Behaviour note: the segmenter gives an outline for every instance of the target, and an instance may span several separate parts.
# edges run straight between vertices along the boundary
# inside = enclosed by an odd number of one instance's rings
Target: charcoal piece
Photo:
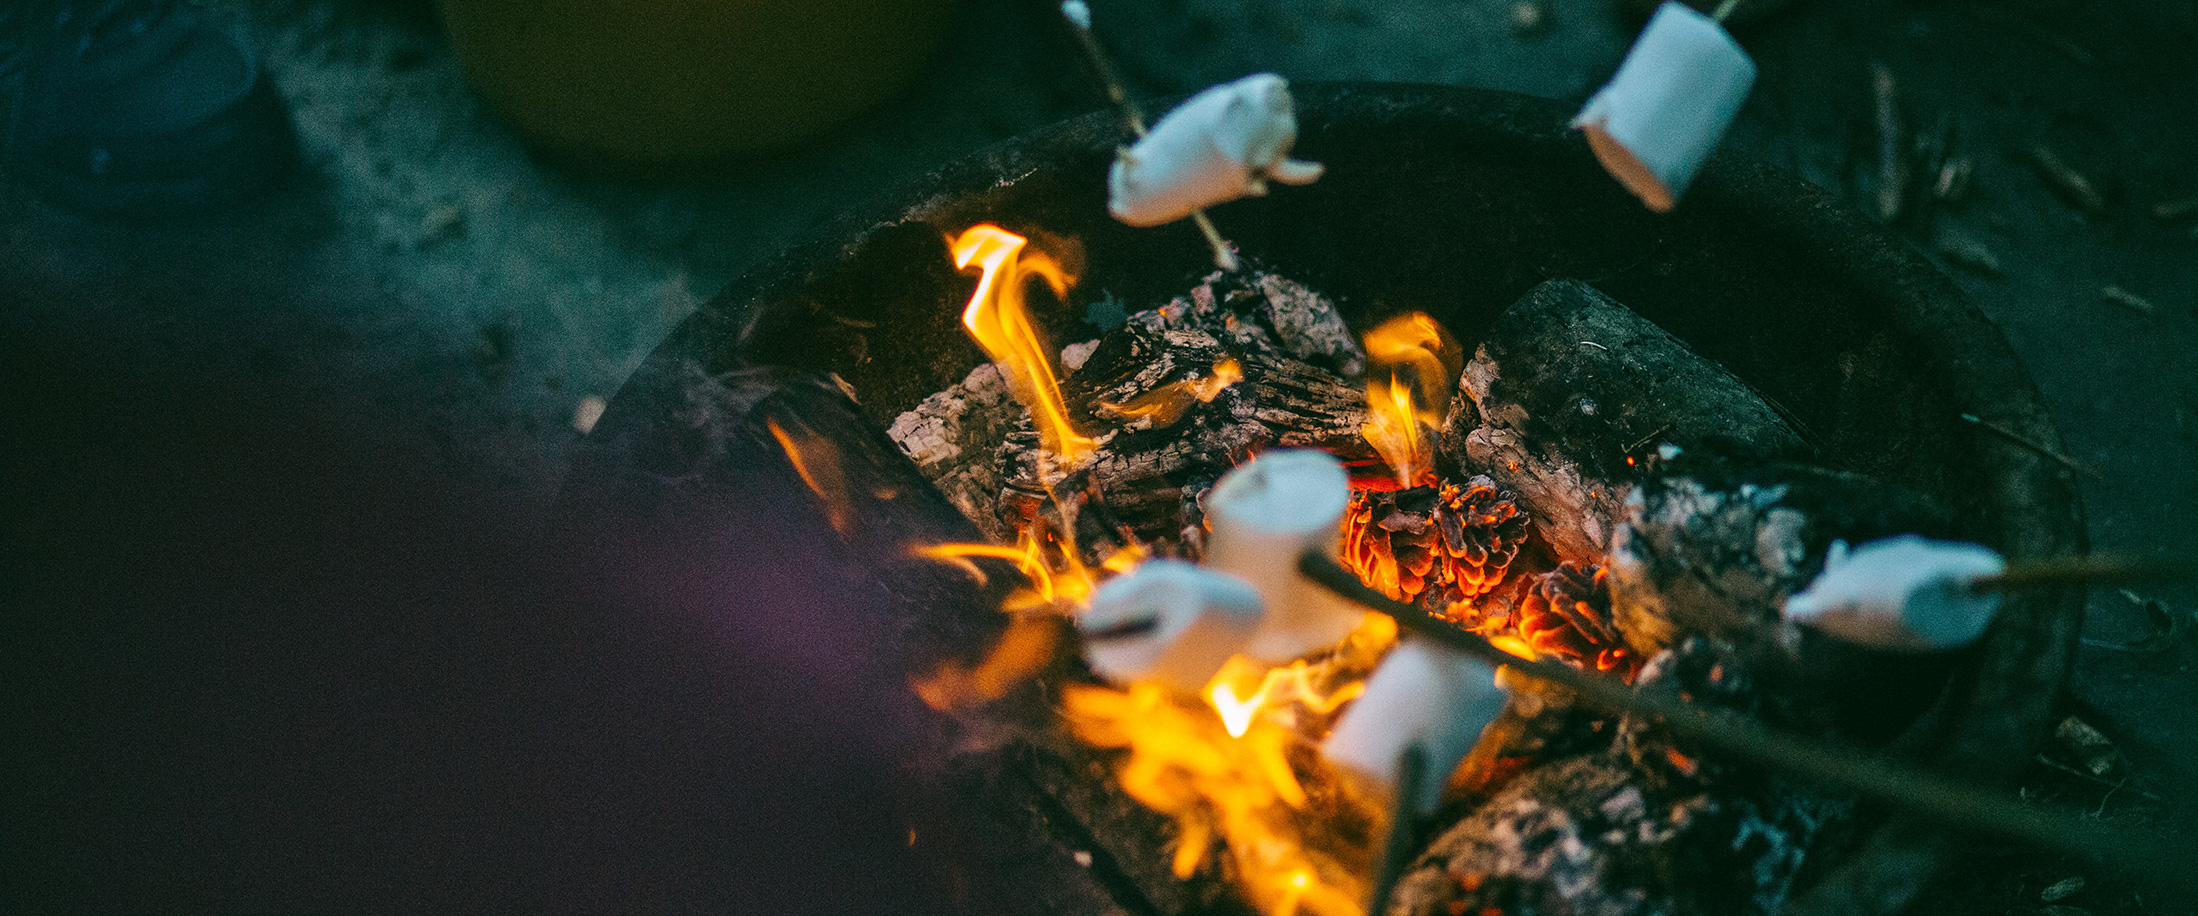
[[[1596,562],[1606,549],[1627,489],[1644,475],[1640,456],[1668,443],[1686,449],[1736,440],[1769,458],[1805,458],[1811,452],[1796,424],[1752,387],[1652,323],[1577,280],[1555,280],[1535,287],[1501,314],[1462,375],[1442,436],[1441,456],[1453,467],[1486,473],[1521,496],[1539,532],[1565,560]]]
[[[1438,613],[1496,590],[1526,541],[1529,527],[1514,498],[1483,475],[1461,484],[1430,485],[1390,491],[1358,490],[1346,511],[1341,555],[1360,577],[1395,600],[1415,602]]]
[[[1795,464],[1762,464],[1701,454],[1682,457],[1642,484],[1629,500],[1611,548],[1610,568],[1614,618],[1622,635],[1637,652],[1649,656],[1688,634],[1713,635],[1747,647],[1770,639],[1785,599],[1808,584],[1820,572],[1831,541],[1842,539],[1853,545],[1905,532],[1945,538],[1953,536],[1946,512],[1918,494],[1867,476]]]

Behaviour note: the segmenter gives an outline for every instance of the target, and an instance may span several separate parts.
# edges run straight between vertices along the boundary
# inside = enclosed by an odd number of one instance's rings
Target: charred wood
[[[1642,478],[1641,456],[1667,444],[1687,449],[1736,440],[1769,457],[1801,457],[1810,451],[1796,425],[1752,387],[1657,326],[1579,281],[1555,280],[1536,287],[1501,314],[1463,373],[1442,437],[1444,458],[1456,467],[1484,472],[1519,494],[1532,513],[1539,533],[1567,560],[1594,562],[1605,552],[1627,488]]]

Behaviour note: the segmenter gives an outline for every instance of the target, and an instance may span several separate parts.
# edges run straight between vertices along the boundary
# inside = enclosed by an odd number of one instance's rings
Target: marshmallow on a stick
[[[1263,616],[1259,593],[1240,578],[1178,560],[1156,558],[1100,586],[1076,622],[1083,637],[1086,661],[1104,678],[1119,683],[1141,679],[1156,680],[1187,691],[1200,691],[1228,659],[1249,643]]]
[[[1505,692],[1494,684],[1494,669],[1478,659],[1421,640],[1408,637],[1391,650],[1366,683],[1365,692],[1348,708],[1321,747],[1324,757],[1391,791],[1398,791],[1406,749],[1416,744],[1423,750],[1425,768],[1415,797],[1400,800],[1403,809],[1420,817],[1438,808],[1449,774],[1477,743],[1484,728],[1501,714],[1506,702]]]
[[[1297,569],[1301,555],[1314,550],[1332,557],[1337,554],[1341,520],[1350,498],[1348,474],[1334,457],[1316,450],[1272,450],[1222,476],[1208,497],[1205,517],[1211,527],[1204,561],[1207,566],[1242,578],[1257,590],[1268,611],[1244,653],[1260,661],[1277,665],[1340,641],[1359,624],[1366,612],[1304,578]]]
[[[1744,103],[1757,71],[1753,62],[1716,21],[1675,0],[1669,0],[1660,6],[1609,83],[1590,99],[1571,124],[1585,131],[1592,149],[1605,168],[1653,211],[1671,210]]]
[[[1319,164],[1288,158],[1297,130],[1293,103],[1285,80],[1273,74],[1257,74],[1204,90],[1167,114],[1142,138],[1119,155],[1109,174],[1110,212],[1123,223],[1139,227],[1156,226],[1184,218],[1196,210],[1242,197],[1265,195],[1268,180],[1294,185],[1310,184],[1325,171]]]
[[[1789,597],[1784,604],[1784,618],[1842,640],[1875,648],[1927,650],[1960,648],[1976,641],[1995,616],[2000,605],[1999,595],[1972,590],[1972,581],[2002,573],[2005,564],[1998,554],[1977,544],[1935,541],[1911,534],[1873,541],[1850,551],[1842,540],[1832,543],[1823,572],[1804,590]]]

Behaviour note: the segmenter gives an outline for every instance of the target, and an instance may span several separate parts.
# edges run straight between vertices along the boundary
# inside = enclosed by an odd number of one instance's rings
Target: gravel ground
[[[1094,106],[1043,3],[969,0],[946,51],[912,90],[823,142],[689,182],[648,182],[575,174],[534,158],[464,86],[430,7],[413,0],[240,3],[296,124],[308,174],[249,204],[189,221],[122,227],[54,212],[11,183],[0,194],[0,332],[14,358],[0,366],[2,581],[26,584],[10,615],[12,697],[34,698],[22,721],[56,739],[30,750],[8,800],[12,852],[46,852],[18,883],[53,910],[471,910],[464,893],[496,894],[492,877],[458,880],[420,860],[468,851],[460,826],[493,804],[433,764],[436,736],[369,725],[470,675],[409,646],[507,626],[491,567],[539,523],[557,489],[582,400],[608,396],[666,332],[726,280],[794,238],[957,155]],[[1873,206],[1872,62],[1896,74],[1903,118],[1921,130],[1946,122],[1975,169],[1970,199],[1894,222],[2001,326],[2039,384],[2077,463],[2096,550],[2198,552],[2198,224],[2153,215],[2155,204],[2197,195],[2198,5],[1805,0],[1735,27],[1763,74],[1727,145]],[[1298,80],[1372,79],[1467,84],[1581,101],[1618,62],[1637,23],[1605,1],[1092,0],[1101,31],[1139,91],[1159,96],[1264,69]],[[2198,640],[2129,651],[2151,628],[2143,600],[2194,626],[2198,588],[2095,593],[2070,709],[2110,734],[2127,760],[2101,782],[2038,766],[2024,791],[2145,824],[2184,808],[2198,779]],[[2042,912],[2044,887],[2083,874],[2089,886],[2051,905],[2130,914],[2192,911],[2057,858],[1977,844],[1919,912]],[[2041,142],[2101,183],[2109,204],[2089,214],[2057,198],[2028,157]],[[400,810],[424,797],[458,812],[445,821]],[[2150,301],[2148,314],[2101,296],[2110,285]],[[703,896],[669,892],[611,899],[690,904]],[[410,896],[379,897],[376,888],[417,879]],[[437,729],[480,725],[471,713],[435,720]]]

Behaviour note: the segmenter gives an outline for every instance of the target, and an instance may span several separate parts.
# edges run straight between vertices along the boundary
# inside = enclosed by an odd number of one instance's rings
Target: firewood
[[[1645,475],[1643,457],[1665,444],[1689,450],[1721,441],[1738,441],[1767,457],[1805,457],[1810,451],[1796,424],[1752,387],[1652,323],[1577,280],[1543,282],[1507,309],[1499,318],[1465,370],[1442,435],[1442,454],[1454,467],[1487,474],[1518,495],[1532,513],[1538,533],[1566,560],[1597,563],[1607,547],[1627,489]]]
[[[1813,838],[1852,808],[1849,802],[1674,747],[1654,722],[1626,720],[1602,749],[1555,759],[1523,771],[1440,833],[1398,883],[1387,916],[1432,916],[1489,911],[1600,914],[1607,916],[1697,913],[1771,914],[1783,903]],[[1720,643],[1696,639],[1658,656],[1641,673],[1642,689],[1682,692],[1701,704],[1778,719],[1776,696],[1744,675],[1739,655]],[[1557,721],[1590,725],[1558,694]],[[1545,749],[1566,738],[1545,733],[1534,735]]]

